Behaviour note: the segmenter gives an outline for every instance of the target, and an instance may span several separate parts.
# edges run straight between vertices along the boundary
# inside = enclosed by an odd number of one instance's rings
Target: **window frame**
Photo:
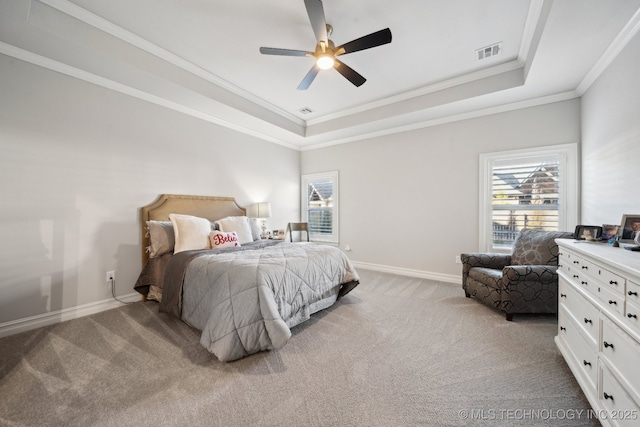
[[[503,246],[492,246],[492,190],[493,170],[495,162],[519,162],[529,158],[557,156],[559,170],[558,227],[560,231],[572,231],[578,221],[578,196],[579,192],[578,147],[576,143],[558,145],[480,154],[479,183],[479,250],[482,252],[507,253],[511,252],[511,247]]]
[[[309,237],[311,241],[339,244],[339,175],[338,171],[325,172],[310,174],[305,174],[301,176],[301,217],[303,222],[308,222],[309,204],[307,189],[310,183],[322,181],[330,181],[333,183],[332,202],[332,216],[331,220],[332,230],[331,234],[319,233],[312,233],[309,226]]]

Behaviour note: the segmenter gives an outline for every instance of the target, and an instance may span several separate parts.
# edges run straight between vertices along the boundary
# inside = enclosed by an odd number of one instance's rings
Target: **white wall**
[[[478,194],[479,154],[483,153],[557,144],[579,142],[580,102],[576,99],[568,101],[462,121],[359,142],[303,152],[301,156],[302,174],[338,170],[340,174],[340,246],[350,245],[352,250],[349,254],[354,261],[411,270],[419,275],[423,273],[450,276],[443,279],[460,279],[461,266],[455,263],[455,256],[461,253],[478,250]]]
[[[623,214],[640,214],[640,78],[640,36],[636,35],[614,61],[582,97],[582,223],[595,225],[608,224],[620,224]]]
[[[0,55],[0,237],[0,324],[107,299],[111,294],[105,280],[106,270],[117,270],[117,294],[129,294],[141,268],[141,243],[139,234],[139,208],[153,201],[161,193],[234,196],[242,207],[261,201],[270,201],[274,211],[268,227],[283,228],[289,220],[299,218],[299,152],[269,143],[130,97]]]

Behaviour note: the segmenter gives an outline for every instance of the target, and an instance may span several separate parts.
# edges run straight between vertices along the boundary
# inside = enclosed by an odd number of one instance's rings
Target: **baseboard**
[[[418,270],[395,267],[383,265],[352,261],[353,267],[369,270],[394,274],[405,276],[414,277],[438,281],[462,285],[462,280],[461,275],[452,275]]]
[[[3,323],[0,324],[0,338],[46,326],[108,310],[122,305],[122,303],[111,298],[109,299],[95,302],[42,314]],[[124,302],[136,302],[141,300],[141,294],[137,292],[117,297]]]

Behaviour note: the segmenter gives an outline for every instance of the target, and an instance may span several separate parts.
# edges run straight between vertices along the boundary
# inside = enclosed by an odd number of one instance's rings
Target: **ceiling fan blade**
[[[392,35],[390,29],[386,28],[346,43],[336,48],[336,55],[346,54],[367,49],[389,43],[392,41]]]
[[[297,88],[297,90],[307,90],[317,75],[320,69],[315,65],[314,65],[307,74],[301,82]]]
[[[286,49],[276,48],[264,47],[260,47],[260,53],[270,55],[294,56],[307,56],[307,54],[313,54],[305,51],[298,50]]]
[[[316,39],[318,43],[322,42],[326,45],[328,44],[328,40],[325,16],[322,1],[320,0],[304,0],[305,5]]]
[[[335,63],[334,68],[347,79],[353,84],[358,87],[365,83],[366,79],[361,75],[351,68],[339,60],[334,58]]]

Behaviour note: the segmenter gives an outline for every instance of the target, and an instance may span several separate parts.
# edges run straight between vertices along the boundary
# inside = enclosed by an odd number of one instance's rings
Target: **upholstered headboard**
[[[246,209],[239,206],[233,197],[228,197],[182,195],[162,194],[152,203],[141,208],[142,259],[142,265],[144,266],[149,258],[149,255],[146,250],[150,243],[147,236],[146,221],[151,220],[164,221],[168,221],[171,213],[191,215],[208,219],[214,221],[230,216],[242,216],[246,215]]]

